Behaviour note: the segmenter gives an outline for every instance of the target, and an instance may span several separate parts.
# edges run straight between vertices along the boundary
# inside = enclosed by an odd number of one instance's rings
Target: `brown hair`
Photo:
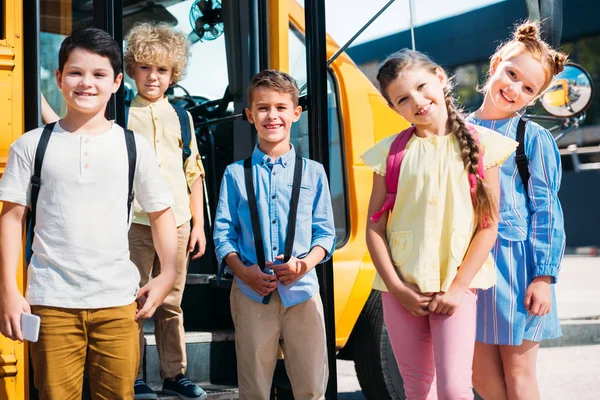
[[[186,35],[177,31],[171,26],[165,23],[146,23],[137,23],[130,31],[125,39],[127,42],[127,46],[124,57],[126,73],[133,78],[136,63],[163,66],[172,66],[172,71],[171,80],[175,83],[179,82],[184,76],[190,54],[190,43]]]
[[[461,110],[456,105],[452,89],[451,78],[448,84],[444,89],[444,94],[448,115],[447,128],[455,135],[458,140],[465,169],[476,178],[476,185],[474,197],[475,218],[479,226],[484,226],[489,219],[496,219],[498,213],[496,204],[487,185],[478,174],[479,163],[484,161],[479,158],[480,151],[479,146],[465,123]],[[401,72],[414,68],[422,68],[434,74],[437,69],[444,69],[424,54],[410,49],[402,49],[388,57],[379,67],[377,78],[381,92],[391,106],[391,103],[387,90],[390,84],[397,79]]]
[[[503,60],[508,60],[525,52],[530,55],[541,64],[545,72],[545,83],[539,90],[538,95],[544,92],[551,82],[554,76],[563,71],[568,56],[561,52],[555,50],[547,43],[539,38],[539,26],[537,22],[527,20],[514,28],[512,39],[500,45],[490,59],[493,63],[496,59]],[[486,87],[482,88],[485,92]]]
[[[295,79],[286,73],[281,71],[270,69],[265,69],[253,76],[251,81],[247,90],[248,105],[251,109],[253,99],[253,95],[256,89],[260,87],[264,87],[280,93],[286,93],[290,94],[294,107],[298,106],[299,90]]]

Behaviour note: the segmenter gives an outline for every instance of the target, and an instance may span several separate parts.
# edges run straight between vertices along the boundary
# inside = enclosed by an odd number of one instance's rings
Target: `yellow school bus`
[[[324,43],[306,37],[305,11],[296,0],[227,0],[222,2],[205,0],[105,1],[31,0],[26,13],[22,1],[6,0],[1,14],[0,45],[0,125],[0,176],[4,170],[10,145],[25,131],[40,125],[40,92],[61,116],[64,112],[64,106],[54,80],[58,50],[62,39],[74,29],[89,26],[105,29],[120,41],[135,22],[144,20],[167,21],[188,33],[193,45],[188,74],[169,95],[172,101],[185,106],[192,113],[196,127],[196,136],[206,169],[206,233],[211,238],[211,223],[217,203],[220,179],[226,165],[251,153],[256,138],[251,126],[240,118],[246,103],[245,90],[253,74],[266,67],[286,71],[296,78],[304,96],[309,68],[306,61],[310,48]],[[336,223],[337,246],[333,259],[333,291],[327,317],[335,328],[334,352],[341,358],[354,360],[362,388],[368,398],[403,398],[402,385],[383,323],[379,297],[371,288],[375,273],[365,242],[366,213],[373,173],[360,161],[360,154],[379,140],[405,127],[406,123],[393,113],[376,89],[346,54],[342,53],[328,66],[326,87],[327,109],[326,156]],[[210,389],[212,384],[235,386],[235,360],[228,297],[230,281],[216,285],[217,268],[210,239],[207,254],[198,261],[190,264],[183,304],[188,351],[188,376]],[[30,381],[26,346],[0,337],[0,400],[36,399],[35,389]],[[308,110],[292,130],[292,141],[304,157],[314,154],[312,135],[308,130]],[[132,97],[135,84],[126,78],[125,86],[108,106],[108,116],[122,123],[124,100]],[[147,325],[146,380],[151,384],[159,381],[152,327]],[[324,39],[328,59],[336,53],[340,47],[328,36]],[[22,290],[25,285],[26,265],[22,262],[19,268],[19,285]]]
[[[7,162],[8,148],[23,132],[24,128],[23,121],[24,106],[23,93],[24,75],[23,42],[23,7],[21,2],[13,1],[4,2],[3,9],[0,13],[2,20],[0,24],[0,111],[0,176]],[[27,349],[25,345],[6,339],[0,335],[0,399],[24,399],[28,397],[28,384],[29,380],[27,362]],[[21,290],[25,289],[24,267],[18,270],[18,285]]]
[[[558,79],[553,82],[551,87],[547,89],[544,95],[544,99],[549,106],[558,107],[570,106],[569,93],[569,83],[567,79]]]

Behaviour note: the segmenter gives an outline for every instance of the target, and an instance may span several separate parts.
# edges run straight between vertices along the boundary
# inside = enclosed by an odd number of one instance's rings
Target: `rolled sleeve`
[[[566,238],[564,226],[563,212],[558,196],[561,180],[561,164],[559,151],[550,133],[546,130],[541,130],[533,136],[528,153],[530,176],[528,191],[532,213],[529,229],[529,240],[532,250],[534,262],[534,277],[541,276],[551,276],[555,283],[558,276],[566,242]]]
[[[233,252],[240,253],[238,244],[240,223],[237,210],[240,199],[239,193],[236,187],[235,182],[228,166],[224,174],[221,184],[219,199],[214,226],[213,238],[215,246],[215,252],[220,266],[223,265],[225,256]]]
[[[0,183],[0,201],[18,204],[26,207],[30,205],[30,181],[32,174],[32,163],[27,161],[25,157],[21,156],[18,152],[18,145],[16,142],[10,149],[6,167]]]
[[[327,177],[322,166],[319,166],[318,182],[316,188],[316,194],[313,205],[312,232],[311,249],[316,246],[320,246],[326,251],[326,255],[320,263],[328,261],[332,256],[335,248],[336,240],[335,227],[331,199]]]
[[[195,181],[200,178],[203,179],[205,175],[205,171],[204,168],[195,138],[193,120],[191,116],[188,111],[191,128],[192,138],[190,145],[191,154],[185,162],[184,168],[185,172],[185,177],[189,188],[191,188]]]
[[[137,200],[145,212],[150,213],[164,210],[172,206],[174,201],[172,193],[165,182],[160,173],[156,157],[150,143],[142,137],[136,134],[137,161],[134,182],[134,191]]]

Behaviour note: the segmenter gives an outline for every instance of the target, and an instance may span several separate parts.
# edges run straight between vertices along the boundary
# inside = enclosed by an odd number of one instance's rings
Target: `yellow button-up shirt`
[[[180,123],[176,112],[165,97],[154,103],[149,102],[138,95],[133,100],[131,104],[128,119],[128,128],[143,136],[152,144],[155,149],[161,175],[174,195],[174,203],[172,207],[178,227],[188,222],[191,218],[190,202],[188,188],[192,186],[197,179],[204,177],[204,169],[199,154],[194,132],[192,117],[190,116],[192,139],[190,143],[191,154],[183,166],[182,161],[182,144]],[[150,225],[148,216],[142,209],[136,199],[134,203],[134,214],[133,223]]]
[[[476,224],[467,172],[464,167],[458,142],[455,135],[451,135],[422,138],[415,135],[408,142],[401,166],[396,200],[386,228],[387,238],[393,263],[400,275],[405,281],[416,284],[423,293],[447,291],[454,279],[466,253],[476,228]],[[477,127],[482,145],[485,170],[500,164],[516,149],[517,142],[488,129]],[[361,156],[365,164],[381,175],[385,175],[387,157],[396,134],[379,142]],[[496,272],[491,254],[471,283],[471,288],[489,288],[495,284]],[[378,290],[387,291],[383,280],[377,275],[373,287]]]

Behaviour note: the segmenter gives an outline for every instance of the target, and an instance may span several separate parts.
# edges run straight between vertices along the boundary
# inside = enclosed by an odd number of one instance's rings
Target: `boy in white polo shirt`
[[[35,383],[42,399],[60,400],[81,399],[83,372],[87,364],[93,398],[133,399],[133,387],[139,356],[137,319],[151,316],[173,286],[175,277],[176,227],[171,209],[172,195],[161,177],[152,147],[142,137],[128,133],[104,117],[107,102],[121,84],[121,56],[118,44],[104,31],[89,28],[73,32],[61,45],[56,76],[67,106],[67,116],[52,126],[40,176],[39,196],[35,202],[30,183],[32,177],[43,127],[26,133],[11,148],[5,172],[0,182],[0,200],[3,204],[0,220],[0,333],[14,340],[23,340],[19,321],[23,312],[31,312],[41,318],[39,342],[30,344]],[[151,219],[154,243],[163,268],[160,275],[138,291],[139,275],[136,267],[130,260],[128,247],[129,187]],[[25,213],[32,205],[36,206],[32,257],[28,269],[28,286],[26,300],[18,291],[16,281]],[[132,183],[128,172],[133,172]],[[132,147],[136,155],[131,157]]]

